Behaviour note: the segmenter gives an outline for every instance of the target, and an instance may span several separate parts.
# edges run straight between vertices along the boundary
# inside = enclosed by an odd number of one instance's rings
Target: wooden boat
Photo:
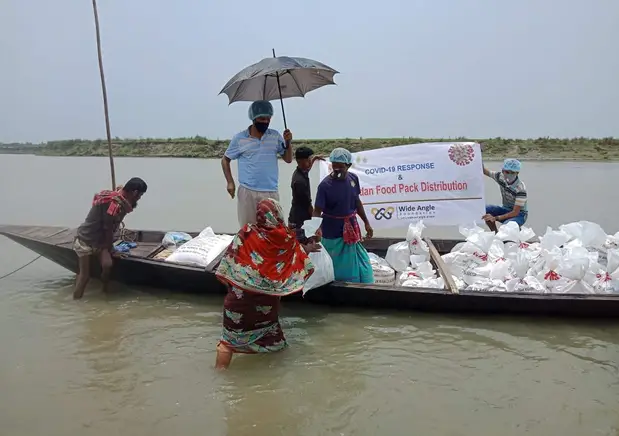
[[[300,300],[313,303],[336,306],[350,306],[436,312],[458,312],[486,314],[519,314],[555,316],[610,318],[619,318],[619,295],[578,295],[528,294],[460,291],[445,289],[429,289],[340,282],[334,282],[329,285],[309,291],[303,298],[300,294],[287,297],[283,300]],[[224,294],[225,290],[212,271],[219,260],[205,268],[170,263],[158,258],[164,248],[160,244],[165,232],[155,231],[134,231],[136,246],[126,257],[115,259],[112,279],[129,285],[171,289],[182,292]],[[75,273],[78,267],[77,255],[71,249],[76,229],[57,227],[19,226],[0,226],[0,233],[12,240]],[[384,257],[389,246],[399,240],[386,238],[375,238],[364,242],[367,250]],[[441,273],[441,261],[437,254],[448,253],[459,240],[435,240],[429,241],[436,249],[432,260]],[[93,276],[97,277],[101,271],[95,260],[91,269]]]

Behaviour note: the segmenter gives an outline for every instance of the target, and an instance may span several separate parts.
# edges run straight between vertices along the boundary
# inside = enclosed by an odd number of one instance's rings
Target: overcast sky
[[[285,100],[289,128],[300,138],[373,137],[417,136],[422,137],[530,137],[619,136],[619,0],[383,0],[379,2],[342,0],[287,1],[279,0],[213,2],[201,0],[98,0],[113,137],[167,137],[203,135],[212,138],[228,138],[248,125],[246,102],[228,104],[226,95],[217,95],[229,78],[246,66],[270,55],[273,47],[279,55],[300,56],[318,60],[342,72],[334,77],[338,85],[324,87],[302,98]],[[40,141],[70,138],[105,138],[105,132],[91,2],[87,0],[2,0],[0,7],[0,141]],[[280,129],[283,125],[278,102],[273,127]]]

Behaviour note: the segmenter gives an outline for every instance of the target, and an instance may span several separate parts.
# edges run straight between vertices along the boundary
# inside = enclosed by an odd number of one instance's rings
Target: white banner
[[[483,172],[480,145],[474,142],[448,142],[405,145],[353,153],[353,164],[349,170],[360,178],[361,198],[367,216],[373,228],[388,228],[407,227],[410,222],[422,219],[426,225],[453,225],[468,224],[480,220],[485,211]],[[324,161],[320,161],[320,174],[321,180],[331,172],[331,163]]]

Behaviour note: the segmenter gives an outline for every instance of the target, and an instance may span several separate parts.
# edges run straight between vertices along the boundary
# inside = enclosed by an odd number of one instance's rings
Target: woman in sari
[[[367,238],[373,237],[373,230],[365,213],[363,204],[360,198],[360,185],[358,177],[348,171],[352,164],[352,154],[344,148],[336,148],[331,153],[329,159],[332,165],[332,173],[326,176],[318,186],[313,216],[323,218],[321,226],[322,244],[331,256],[334,268],[335,280],[359,283],[374,283],[373,271],[368,253],[362,243],[362,237],[357,218],[357,214],[364,222]]]
[[[222,337],[217,346],[216,368],[224,369],[229,366],[233,353],[262,353],[278,351],[287,346],[279,320],[280,297],[302,291],[305,281],[315,271],[307,253],[320,250],[319,246],[313,243],[303,246],[296,240],[295,233],[286,226],[280,204],[275,199],[265,199],[258,203],[256,224],[247,224],[236,235],[216,271],[216,277],[228,287],[228,292],[224,302],[224,313]]]

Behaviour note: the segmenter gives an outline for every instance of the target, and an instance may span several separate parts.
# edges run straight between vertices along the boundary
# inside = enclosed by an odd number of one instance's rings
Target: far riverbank
[[[491,138],[487,139],[477,138],[426,138],[404,137],[393,138],[294,139],[294,147],[307,146],[319,154],[328,154],[334,147],[343,147],[355,152],[415,143],[454,141],[462,142],[471,141],[483,143],[485,160],[500,160],[508,156],[523,160],[556,161],[619,161],[619,138],[548,138],[526,139]],[[151,138],[129,139],[114,138],[113,143],[114,156],[125,157],[168,157],[191,158],[221,158],[230,140],[214,140],[197,136],[192,138]],[[91,140],[73,139],[47,142],[39,144],[24,143],[0,144],[0,153],[9,154],[31,154],[47,156],[106,156],[108,152],[107,140]]]

